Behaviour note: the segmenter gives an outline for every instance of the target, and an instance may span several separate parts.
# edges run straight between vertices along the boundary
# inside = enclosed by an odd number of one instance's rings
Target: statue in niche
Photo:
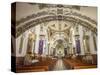
[[[33,64],[32,63],[34,56],[32,50],[33,42],[35,39],[35,35],[32,33],[30,33],[28,39],[27,50],[27,54],[25,56],[24,64],[27,65]]]
[[[27,47],[28,52],[32,52],[30,53],[34,52],[32,50],[32,46],[34,46],[35,39],[36,37],[34,33],[33,32],[29,34],[28,41],[28,49]]]
[[[32,44],[33,40],[29,35],[28,42],[28,47],[27,45],[28,49],[27,47],[27,53],[31,53],[32,51]]]

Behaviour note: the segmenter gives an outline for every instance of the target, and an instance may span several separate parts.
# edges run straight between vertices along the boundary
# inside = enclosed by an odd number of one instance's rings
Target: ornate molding
[[[39,12],[35,14],[34,13],[30,15],[20,19],[21,20],[16,21],[16,24],[17,26],[20,25],[20,24],[25,22],[26,21],[31,20],[29,19],[34,19],[38,17],[48,15],[48,12],[46,11],[41,11],[43,12]],[[50,14],[49,13],[49,15],[50,15]]]
[[[72,12],[73,17],[74,16],[77,16],[83,19],[87,20],[96,25],[97,25],[97,22],[89,17],[86,16],[78,13],[76,12]]]
[[[81,14],[81,13],[76,12],[71,10],[71,9],[66,10],[60,9],[56,9],[58,10],[49,10],[49,13],[48,10],[46,10],[39,12],[35,14],[30,15],[23,18],[22,18],[16,22],[16,26],[20,25],[20,24],[30,20],[33,19],[34,19],[38,18],[42,16],[46,16],[47,15],[48,16],[59,15],[59,13],[62,15],[68,16],[72,16],[81,18],[86,20],[96,25],[97,25],[97,22],[89,17],[86,16]],[[66,13],[66,11],[67,11],[67,12]],[[57,13],[58,13],[58,14],[57,15]]]
[[[32,27],[33,27],[41,23],[53,21],[57,20],[61,21],[64,20],[62,21],[67,21],[75,23],[78,21],[79,24],[90,29],[94,32],[97,32],[97,28],[92,27],[91,24],[78,18],[73,17],[69,16],[66,16],[59,15],[55,16],[48,16],[36,19],[28,22],[21,26],[16,29],[16,33],[17,31],[16,36],[17,37],[24,32]]]

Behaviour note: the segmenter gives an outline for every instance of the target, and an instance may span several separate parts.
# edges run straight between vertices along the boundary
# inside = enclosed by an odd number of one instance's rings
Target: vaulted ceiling
[[[31,3],[30,3],[16,3],[16,18],[15,23],[12,16],[12,29],[16,30],[16,32],[17,32],[15,37],[18,37],[19,36],[27,30],[39,24],[43,23],[48,22],[48,24],[49,28],[53,30],[54,31],[64,31],[69,29],[73,24],[77,23],[90,29],[95,32],[97,32],[97,9],[96,7],[80,6],[63,5],[47,4]],[[15,26],[16,24],[16,29],[13,28],[13,26]]]
[[[62,32],[67,30],[72,26],[74,25],[70,22],[66,21],[67,22],[63,21],[52,21],[48,23],[48,26],[51,30],[56,31],[60,32],[58,31]]]

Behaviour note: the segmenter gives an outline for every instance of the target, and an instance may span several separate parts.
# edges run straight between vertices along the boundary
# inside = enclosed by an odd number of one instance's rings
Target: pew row
[[[32,65],[22,65],[18,66],[17,64],[16,71],[16,72],[20,73],[21,72],[36,72],[45,71],[52,70],[52,69],[56,63],[57,60],[56,59],[46,58],[43,58],[39,59],[39,62],[31,64]]]
[[[19,72],[17,73],[22,72],[35,72],[44,71],[48,71],[48,66],[21,66],[16,68],[16,72]]]
[[[74,59],[76,60],[70,59],[63,59],[63,61],[66,67],[68,67],[70,69],[83,69],[92,68],[96,68],[98,66],[96,65],[95,65],[83,63],[77,59],[78,60]]]

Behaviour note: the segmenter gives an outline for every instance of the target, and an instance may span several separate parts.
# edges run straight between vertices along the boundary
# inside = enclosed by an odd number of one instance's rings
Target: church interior
[[[11,52],[12,62],[11,66],[16,68],[15,71],[18,72],[31,72],[50,71],[66,70],[79,69],[84,69],[97,68],[97,7],[87,6],[66,5],[56,4],[49,4],[35,3],[19,2],[15,2],[17,3],[13,3],[11,7],[11,30],[12,37],[11,35]],[[15,59],[15,63],[14,61]]]

